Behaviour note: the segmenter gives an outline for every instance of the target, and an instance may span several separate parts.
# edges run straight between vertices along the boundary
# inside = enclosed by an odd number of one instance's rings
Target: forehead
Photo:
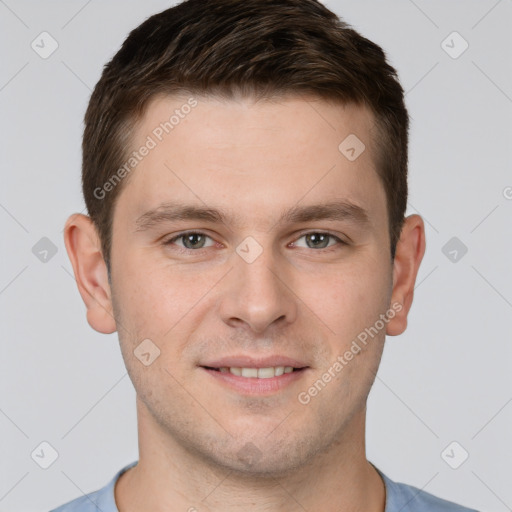
[[[290,97],[256,102],[248,98],[229,100],[191,96],[158,96],[151,101],[133,136],[133,147],[139,158],[124,187],[117,203],[132,220],[147,210],[172,200],[207,205],[227,205],[231,210],[253,212],[253,216],[282,210],[283,206],[343,198],[371,209],[385,202],[384,192],[374,166],[374,119],[372,113],[362,106],[336,104],[310,97]]]

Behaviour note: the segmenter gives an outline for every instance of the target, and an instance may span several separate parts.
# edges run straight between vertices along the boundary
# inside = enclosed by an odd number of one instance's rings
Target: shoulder
[[[115,503],[114,488],[119,476],[138,462],[136,461],[127,465],[117,472],[107,485],[98,490],[72,500],[50,511],[51,512],[119,512]]]
[[[104,509],[99,503],[104,495],[106,487],[99,490],[77,498],[62,505],[49,512],[116,512],[115,509]]]
[[[395,482],[381,472],[376,468],[383,479],[386,487],[386,503],[385,512],[479,512],[474,509],[471,509],[447,500],[442,499],[413,486],[402,483]]]

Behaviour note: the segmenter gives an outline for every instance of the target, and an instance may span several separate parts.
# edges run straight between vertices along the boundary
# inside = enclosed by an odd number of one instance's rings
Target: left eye
[[[343,241],[337,237],[333,235],[328,233],[317,232],[313,232],[302,235],[298,240],[305,239],[307,248],[319,248],[321,249],[329,247],[337,243],[343,243]],[[294,247],[298,245],[297,242],[293,242]],[[329,243],[329,241],[333,241],[335,243]]]
[[[211,238],[205,234],[192,232],[181,234],[167,241],[166,245],[176,243],[174,242],[182,240],[182,247],[192,250],[197,249],[201,249],[213,245],[213,243],[206,245],[206,239],[209,239],[213,242]]]

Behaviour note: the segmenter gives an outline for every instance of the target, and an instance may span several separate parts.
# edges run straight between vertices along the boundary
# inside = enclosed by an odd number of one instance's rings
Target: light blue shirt
[[[386,491],[386,497],[385,512],[477,512],[476,510],[467,508],[434,496],[415,487],[401,483],[397,483],[391,480],[379,470],[375,468],[384,480]],[[122,473],[135,465],[139,461],[135,461],[122,468],[106,486],[96,491],[73,500],[49,512],[119,512],[115,502],[114,493],[114,487],[117,480]]]

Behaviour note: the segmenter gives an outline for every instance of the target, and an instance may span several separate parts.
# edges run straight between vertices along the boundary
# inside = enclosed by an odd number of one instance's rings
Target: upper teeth
[[[283,375],[283,373],[290,373],[293,371],[293,367],[288,367],[281,366],[277,367],[257,368],[224,367],[220,368],[220,372],[225,373],[229,372],[234,375],[251,378],[270,378]]]

